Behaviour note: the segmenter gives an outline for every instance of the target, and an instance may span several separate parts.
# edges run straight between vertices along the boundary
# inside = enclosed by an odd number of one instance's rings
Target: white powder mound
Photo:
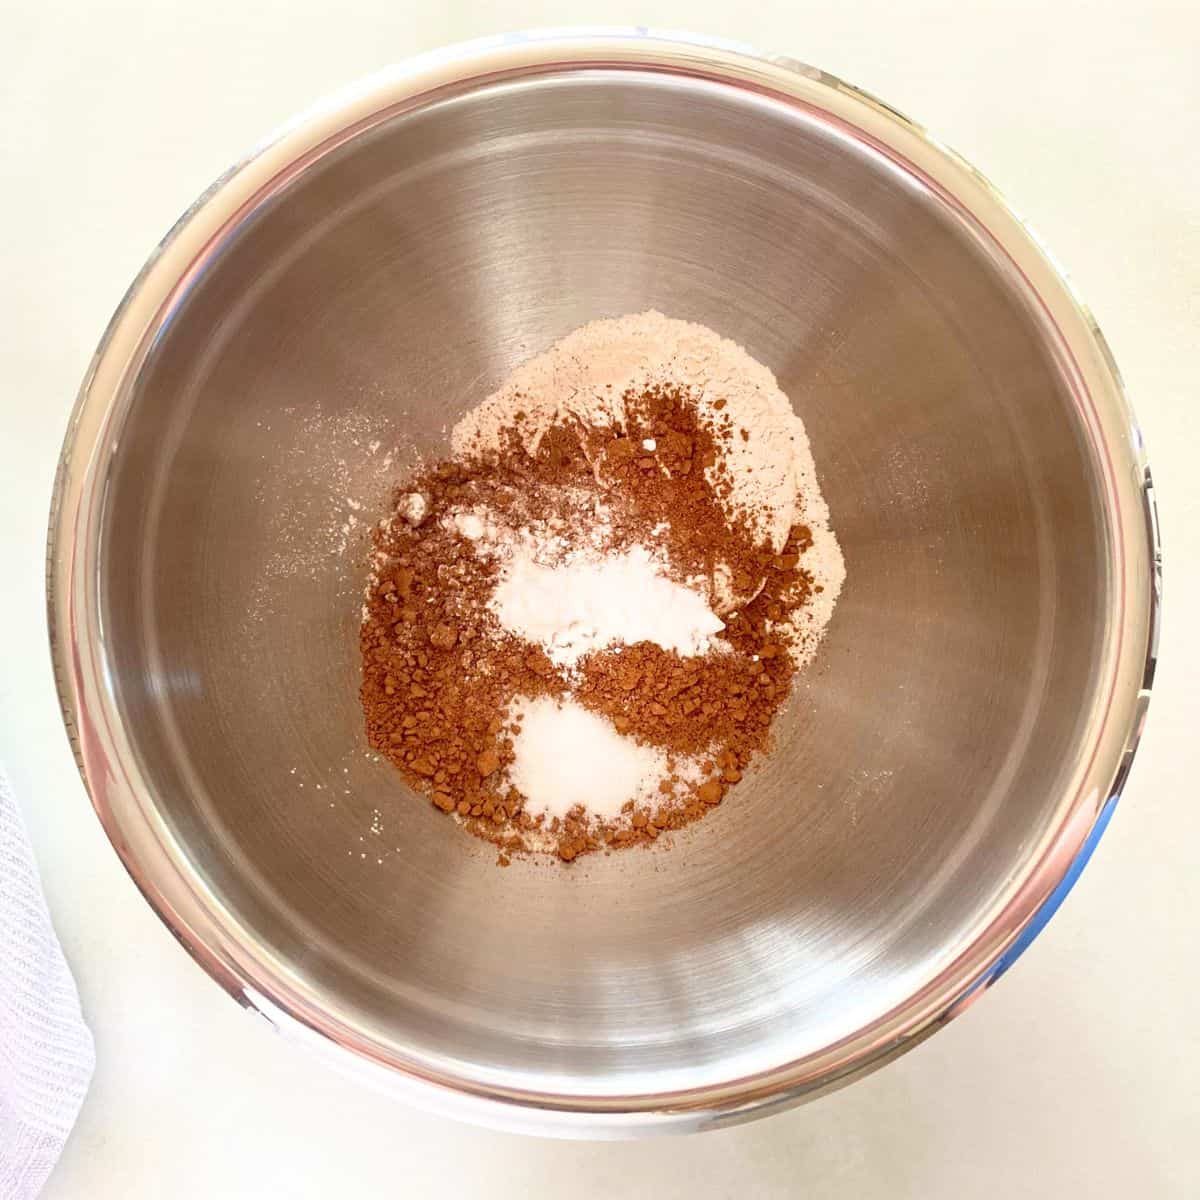
[[[741,519],[780,551],[791,527],[801,516],[810,527],[826,527],[829,516],[820,495],[805,429],[770,371],[735,343],[705,327],[649,312],[590,323],[519,367],[503,385],[455,425],[451,440],[456,457],[498,450],[505,431],[516,427],[527,449],[534,453],[547,430],[557,422],[575,419],[601,428],[624,423],[624,394],[658,384],[684,385],[695,396],[701,420],[719,435],[728,423],[734,434],[719,437],[732,491],[723,501],[730,516]]]
[[[527,812],[562,818],[578,806],[599,820],[616,820],[626,802],[651,799],[669,768],[664,754],[620,735],[608,721],[575,703],[543,697],[531,701],[520,697],[512,707],[522,730],[512,740],[515,757],[508,769],[509,782],[525,796]]]
[[[583,655],[612,646],[651,642],[683,656],[703,655],[711,648],[710,639],[725,626],[711,610],[701,594],[667,578],[660,564],[640,545],[625,552],[549,565],[538,561],[536,549],[525,543],[515,546],[489,604],[506,629],[541,646],[556,666],[571,668]]]

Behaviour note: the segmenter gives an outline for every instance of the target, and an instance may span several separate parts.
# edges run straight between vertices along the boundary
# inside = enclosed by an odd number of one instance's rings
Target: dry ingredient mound
[[[454,428],[451,458],[422,471],[395,489],[393,514],[377,528],[361,633],[363,703],[369,742],[440,809],[499,847],[502,865],[515,853],[548,852],[568,862],[591,851],[649,843],[716,807],[770,742],[771,722],[819,642],[842,583],[845,568],[819,492],[803,426],[767,369],[710,330],[651,312],[585,326],[524,366]]]

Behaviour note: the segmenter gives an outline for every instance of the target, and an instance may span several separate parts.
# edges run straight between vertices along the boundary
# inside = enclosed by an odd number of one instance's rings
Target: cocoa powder
[[[514,434],[492,455],[437,464],[395,490],[395,515],[375,533],[375,565],[360,636],[363,670],[361,694],[369,743],[440,809],[499,847],[502,864],[515,852],[549,848],[566,862],[592,851],[654,842],[663,830],[683,827],[717,805],[769,741],[772,718],[789,693],[794,664],[780,631],[816,589],[801,561],[812,540],[805,526],[794,527],[781,554],[755,543],[745,524],[728,520],[720,501],[729,485],[715,438],[739,436],[739,430],[702,428],[686,389],[658,387],[625,398],[626,423],[621,429],[556,424],[530,454]],[[650,643],[616,647],[582,658],[576,677],[559,671],[540,648],[503,630],[488,605],[500,567],[480,553],[451,517],[466,510],[487,512],[517,528],[532,522],[556,522],[573,537],[590,529],[604,551],[651,544],[662,550],[677,581],[708,580],[726,627],[709,655],[685,658]],[[672,768],[653,804],[627,805],[621,820],[601,823],[577,809],[560,820],[526,812],[525,798],[507,784],[505,768],[513,759],[513,698],[568,695],[610,720],[619,732],[667,751]],[[595,513],[602,509],[608,516],[597,532]]]

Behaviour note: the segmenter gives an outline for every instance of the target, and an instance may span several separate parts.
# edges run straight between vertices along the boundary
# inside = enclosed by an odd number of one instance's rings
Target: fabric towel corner
[[[26,832],[6,777],[0,770],[0,1200],[35,1200],[57,1161],[84,1099],[94,1068],[94,1044],[82,1016],[77,989],[52,926]]]

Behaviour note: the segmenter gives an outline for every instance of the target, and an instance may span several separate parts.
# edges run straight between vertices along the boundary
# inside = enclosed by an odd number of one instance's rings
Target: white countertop
[[[0,758],[25,809],[47,892],[97,1043],[99,1069],[75,1133],[45,1195],[51,1200],[372,1197],[807,1197],[1189,1197],[1200,1195],[1200,1025],[1196,1015],[1200,743],[1191,673],[1200,667],[1200,23],[1193,0],[845,0],[840,4],[611,2],[605,20],[695,29],[787,52],[867,88],[926,123],[991,176],[1045,238],[1094,309],[1115,351],[1142,422],[1158,487],[1165,545],[1167,606],[1159,674],[1145,742],[1113,824],[1061,914],[982,1004],[899,1062],[837,1094],[768,1121],[682,1140],[614,1145],[543,1142],[463,1128],[396,1105],[310,1061],[229,1000],[186,956],[136,893],[92,815],[61,730],[43,629],[43,548],[48,500],[64,422],[93,348],[124,289],[175,216],[248,145],[324,91],[412,52],[480,33],[587,19],[580,3],[406,5],[390,0],[291,3],[11,0],[1,9],[0,196],[0,451]]]

